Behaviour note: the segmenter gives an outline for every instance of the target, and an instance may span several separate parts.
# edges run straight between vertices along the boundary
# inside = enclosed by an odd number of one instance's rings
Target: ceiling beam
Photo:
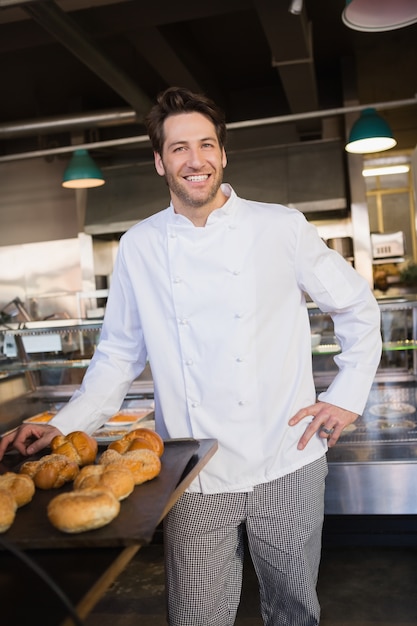
[[[199,92],[203,90],[202,86],[197,82],[192,74],[163,36],[157,28],[150,26],[133,33],[127,33],[126,37],[134,47],[163,80],[168,85],[175,85],[186,87],[195,92]]]
[[[64,12],[52,1],[29,4],[22,6],[25,12],[53,36],[93,72],[98,76],[128,103],[136,112],[141,122],[153,104],[148,97],[134,82],[126,73],[109,59],[69,15]]]
[[[315,75],[312,43],[311,26],[308,21],[304,6],[299,14],[289,13],[289,2],[270,0],[258,0],[256,8],[270,48],[272,65],[277,68],[291,113],[299,113],[318,108],[318,93]],[[303,123],[297,126],[301,133],[317,131],[321,127],[316,123]]]

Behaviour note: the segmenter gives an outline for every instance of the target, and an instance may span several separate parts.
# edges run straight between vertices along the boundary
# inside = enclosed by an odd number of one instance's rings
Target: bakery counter
[[[417,482],[417,422],[413,419],[398,419],[391,421],[370,420],[366,411],[353,426],[351,431],[344,431],[336,445],[328,451],[329,472],[326,483],[325,510],[327,514],[369,515],[417,515],[417,502],[415,496],[415,486]]]
[[[57,490],[42,491],[37,489],[32,502],[18,510],[12,527],[4,534],[0,535],[1,583],[3,598],[10,598],[10,602],[2,603],[1,615],[4,623],[17,623],[21,626],[28,626],[41,621],[46,626],[57,626],[63,623],[81,623],[112,582],[141,547],[151,542],[158,525],[172,506],[217,450],[217,441],[212,439],[166,440],[160,475],[153,480],[137,486],[132,494],[121,503],[121,510],[117,518],[103,528],[73,535],[60,532],[51,525],[45,513],[49,500],[57,494]],[[16,454],[7,454],[0,468],[1,472],[17,469],[23,459]],[[32,580],[24,589],[24,603],[16,602],[15,590],[22,587],[22,580]],[[58,491],[70,490],[72,486],[66,486]],[[51,601],[45,599],[45,592]]]
[[[31,393],[25,393],[20,396],[8,401],[2,402],[0,400],[0,436],[8,431],[18,427],[22,422],[23,420],[48,409],[51,404],[31,395]]]
[[[343,431],[336,445],[328,450],[329,473],[326,483],[325,510],[326,514],[369,515],[417,515],[417,502],[415,496],[415,485],[417,481],[417,416],[416,401],[417,387],[415,383],[407,381],[402,383],[393,382],[377,383],[372,388],[363,414],[351,425]]]
[[[328,451],[329,472],[326,483],[325,504],[325,513],[329,515],[365,516],[408,516],[417,514],[417,503],[414,486],[417,480],[417,297],[411,296],[398,298],[386,298],[378,300],[381,316],[382,354],[379,366],[363,412],[356,422],[343,431],[336,445]],[[309,314],[312,333],[312,357],[314,378],[318,395],[331,384],[338,370],[335,358],[340,349],[331,317],[319,310],[315,304],[309,302]]]
[[[58,409],[71,398],[75,391],[79,388],[100,338],[102,321],[95,321],[79,319],[33,321],[0,325],[0,434],[17,426],[24,420],[42,411]],[[140,376],[132,382],[124,401],[138,399],[153,399],[154,393],[153,377],[148,363]]]

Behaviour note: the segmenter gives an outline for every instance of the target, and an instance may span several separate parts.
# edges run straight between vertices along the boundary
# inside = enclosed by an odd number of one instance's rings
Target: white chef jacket
[[[205,227],[196,227],[185,217],[175,213],[172,206],[135,225],[121,238],[99,344],[79,390],[51,422],[64,433],[79,429],[91,433],[118,410],[131,384],[149,361],[154,381],[156,430],[165,438],[216,438],[220,448],[192,484],[189,490],[210,493],[252,490],[254,485],[273,480],[319,458],[325,453],[327,441],[315,435],[303,451],[296,446],[311,417],[291,428],[287,421],[300,409],[317,401],[312,372],[310,329],[305,293],[324,311],[331,314],[342,353],[335,357],[339,371],[329,389],[319,398],[359,414],[363,411],[381,355],[380,310],[365,280],[336,252],[327,247],[300,211],[277,205],[239,199],[229,184],[222,186],[228,202],[210,214]]]

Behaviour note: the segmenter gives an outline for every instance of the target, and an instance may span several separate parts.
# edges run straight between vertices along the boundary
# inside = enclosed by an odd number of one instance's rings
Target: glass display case
[[[326,493],[326,513],[331,514],[417,514],[416,484],[417,480],[417,297],[405,297],[379,300],[383,346],[382,358],[364,412],[352,426],[345,429],[336,445],[328,451],[329,470]],[[24,420],[42,411],[55,410],[67,402],[82,380],[100,337],[102,320],[66,320],[32,321],[4,324],[0,328],[0,433],[15,427]],[[312,356],[315,381],[318,392],[328,387],[338,370],[333,359],[340,350],[330,317],[319,310],[313,303],[308,303],[312,335]],[[148,366],[141,376],[133,382],[124,404],[143,399],[153,399],[153,380]]]
[[[363,413],[354,424],[344,430],[337,444],[328,451],[329,473],[327,484],[326,509],[327,513],[374,514],[417,514],[416,484],[417,477],[417,298],[409,297],[379,299],[383,347],[381,361]],[[330,317],[320,312],[314,304],[308,304],[312,333],[312,349],[313,367],[317,391],[327,388],[337,371],[333,358],[340,350]]]
[[[43,411],[57,410],[70,398],[81,382],[98,343],[103,320],[65,320],[31,321],[3,324],[0,328],[0,433],[14,427],[27,418]],[[132,385],[126,398],[126,402],[131,400],[153,398],[153,382],[148,366],[143,373]]]

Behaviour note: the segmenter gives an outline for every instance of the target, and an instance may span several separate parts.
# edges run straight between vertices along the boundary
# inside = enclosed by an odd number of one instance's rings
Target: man
[[[147,119],[157,173],[166,179],[171,198],[171,206],[131,228],[121,239],[99,345],[79,391],[48,426],[25,425],[19,429],[12,445],[29,455],[49,444],[55,434],[79,429],[92,432],[118,410],[132,381],[142,372],[148,356],[154,379],[156,428],[163,437],[218,438],[220,448],[171,511],[164,522],[166,559],[168,618],[170,626],[232,626],[240,598],[244,531],[259,580],[262,617],[266,625],[312,626],[318,624],[320,611],[316,591],[321,545],[327,446],[335,444],[343,429],[362,413],[379,361],[381,347],[379,309],[365,281],[335,252],[329,249],[300,212],[285,207],[240,199],[222,179],[226,165],[224,116],[210,100],[178,87],[162,93]],[[312,371],[310,332],[305,293],[324,311],[331,313],[342,352],[335,358],[340,371],[328,390],[316,400]],[[12,434],[0,443],[0,456],[13,438]]]

